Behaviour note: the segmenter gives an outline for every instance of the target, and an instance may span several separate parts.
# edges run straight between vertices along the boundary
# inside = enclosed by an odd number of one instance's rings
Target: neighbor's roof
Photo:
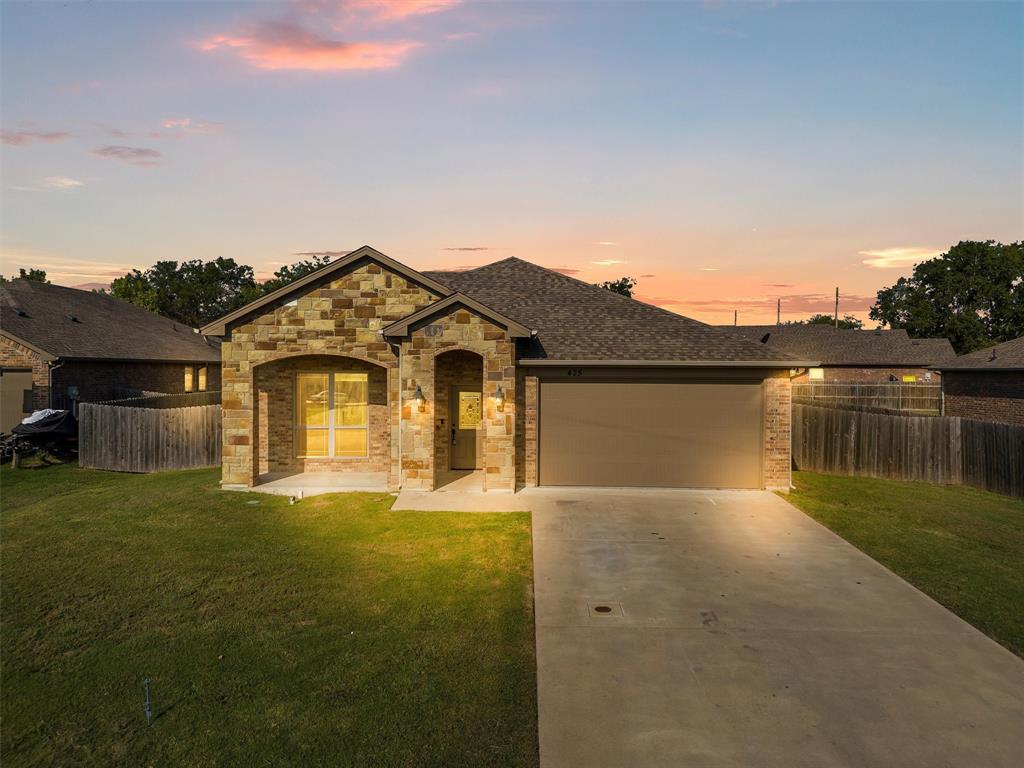
[[[104,294],[22,279],[17,279],[0,285],[0,334],[26,346],[48,359],[101,359],[190,362],[220,362],[219,344],[208,340],[187,326]]]
[[[948,340],[943,338],[911,339],[904,329],[886,330],[865,330],[837,329],[832,326],[816,324],[718,326],[724,329],[731,329],[747,338],[761,343],[765,346],[806,358],[817,359],[825,366],[903,366],[926,367],[954,358],[955,354]]]
[[[950,361],[935,365],[938,370],[967,371],[971,370],[984,371],[1024,371],[1024,336],[997,345],[960,356]]]
[[[809,364],[780,350],[764,346],[735,334],[612,292],[513,257],[467,271],[423,273],[429,277],[536,331],[536,337],[521,342],[521,362],[572,362],[657,364],[661,363],[742,365],[797,367]]]

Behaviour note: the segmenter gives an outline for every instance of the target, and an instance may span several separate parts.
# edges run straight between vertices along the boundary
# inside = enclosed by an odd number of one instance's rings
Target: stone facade
[[[789,491],[791,483],[791,432],[792,414],[791,381],[787,372],[781,371],[773,376],[766,378],[762,385],[764,392],[764,425],[763,429],[764,449],[762,483],[767,490]]]
[[[945,415],[1024,426],[1024,373],[1007,371],[962,371],[950,370],[945,372],[943,380],[943,403]]]

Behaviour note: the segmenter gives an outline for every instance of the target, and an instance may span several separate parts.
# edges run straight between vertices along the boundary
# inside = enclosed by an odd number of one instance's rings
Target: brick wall
[[[925,367],[853,367],[823,366],[824,378],[824,383],[890,383],[890,376],[895,376],[898,382],[903,375],[916,375],[918,383],[928,383],[925,376],[930,374],[932,383],[938,383],[941,377],[938,371],[930,371]],[[794,383],[815,383],[810,380],[808,371],[804,370],[801,374],[793,379]]]
[[[434,410],[435,431],[434,436],[435,451],[434,455],[435,477],[438,473],[446,471],[450,466],[451,428],[458,426],[453,422],[450,398],[450,391],[453,386],[463,386],[474,387],[482,391],[484,361],[481,355],[467,350],[455,350],[438,354],[435,359],[436,403]],[[484,443],[482,429],[476,441],[476,466],[482,469],[484,457]]]
[[[946,415],[1018,425],[1024,425],[1024,372],[968,372],[946,371],[943,380],[943,400]]]
[[[184,363],[100,361],[83,361],[71,360],[55,366],[52,372],[53,399],[52,408],[68,408],[67,390],[71,386],[78,386],[80,402],[92,402],[113,399],[122,395],[123,390],[132,389],[176,394],[184,391]],[[28,368],[33,372],[33,404],[36,409],[50,407],[49,389],[50,383],[49,366],[32,351],[5,338],[0,337],[0,363],[5,368]],[[220,365],[206,363],[207,367],[207,391],[220,390]]]
[[[320,356],[303,356],[284,359],[257,366],[254,373],[255,388],[259,394],[258,423],[260,473],[287,471],[384,472],[388,471],[390,458],[390,419],[388,403],[388,376],[386,368],[367,362],[344,357]],[[300,372],[356,372],[368,374],[368,452],[366,457],[352,458],[298,458],[295,449],[295,398],[296,374]]]
[[[787,372],[781,371],[763,381],[764,399],[764,439],[763,484],[766,489],[788,491],[791,483],[791,381]]]

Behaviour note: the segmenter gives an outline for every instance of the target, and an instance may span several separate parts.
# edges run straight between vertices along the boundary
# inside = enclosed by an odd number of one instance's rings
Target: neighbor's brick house
[[[78,402],[102,401],[145,391],[179,394],[188,388],[214,391],[220,388],[220,344],[207,339],[186,326],[107,295],[17,278],[0,286],[0,378],[3,400],[3,422],[0,429],[6,432],[32,410],[69,407],[76,392]]]
[[[476,471],[484,490],[509,490],[545,483],[623,484],[700,485],[788,488],[790,481],[790,369],[815,362],[793,358],[731,334],[513,258],[464,272],[418,272],[366,246],[205,327],[202,332],[223,337],[223,485],[246,488],[281,473],[327,472],[379,477],[381,487],[434,490],[452,470]]]
[[[937,367],[942,373],[943,406],[945,415],[1018,425],[1024,425],[1024,336],[992,347],[958,357]]]
[[[912,339],[904,329],[875,329],[871,330],[837,329],[831,325],[813,324],[782,324],[775,325],[719,326],[774,349],[807,359],[819,360],[819,365],[795,372],[793,383],[833,383],[837,384],[907,382],[921,383],[938,382],[941,374],[932,367],[956,358],[949,340],[942,338]]]

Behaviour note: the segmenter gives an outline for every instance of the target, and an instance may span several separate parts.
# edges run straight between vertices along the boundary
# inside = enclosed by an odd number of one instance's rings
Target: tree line
[[[911,338],[947,337],[959,355],[1024,335],[1024,242],[1005,244],[989,241],[962,241],[939,256],[916,265],[912,274],[879,291],[869,316],[883,327],[906,329]],[[269,280],[257,283],[252,267],[224,257],[209,261],[159,261],[147,270],[135,269],[111,283],[110,295],[196,328],[206,324],[329,263],[329,256],[316,255],[279,268]],[[630,276],[598,285],[629,297],[638,281]],[[46,272],[39,269],[20,270],[19,278],[46,282]],[[833,315],[817,314],[800,323],[834,324]],[[840,328],[860,328],[862,322],[848,314],[838,322]]]

